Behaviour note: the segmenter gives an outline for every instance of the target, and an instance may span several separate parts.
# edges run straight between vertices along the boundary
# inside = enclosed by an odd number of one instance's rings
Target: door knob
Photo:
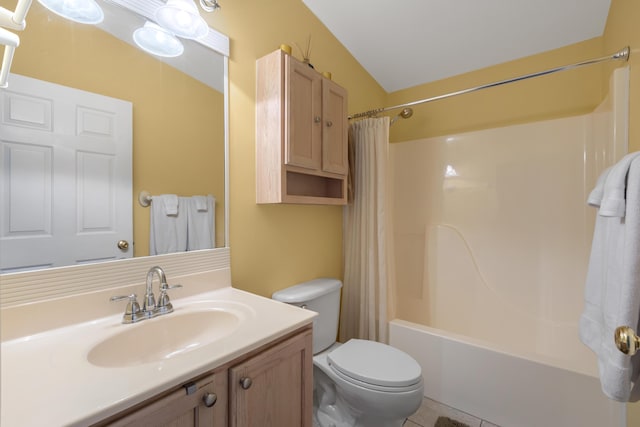
[[[128,250],[129,246],[129,245],[128,241],[124,240],[119,240],[117,244],[117,247],[122,250],[124,251]]]
[[[202,400],[205,406],[210,408],[211,407],[216,403],[217,399],[217,395],[214,393],[209,392],[204,394]]]
[[[627,326],[621,326],[615,329],[614,338],[617,347],[621,352],[632,357],[640,347],[640,338],[636,335],[634,330]]]
[[[252,382],[251,378],[247,377],[242,377],[244,378],[241,378],[239,382],[240,382],[241,387],[246,390],[250,388],[252,384]]]

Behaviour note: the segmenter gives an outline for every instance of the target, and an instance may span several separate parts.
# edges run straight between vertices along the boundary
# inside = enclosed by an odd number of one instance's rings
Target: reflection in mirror
[[[211,29],[205,41],[215,44],[222,39],[223,55],[198,42],[182,39],[185,48],[183,56],[161,60],[135,47],[132,36],[135,29],[143,26],[146,20],[111,1],[97,0],[106,15],[99,27],[79,24],[61,18],[34,1],[28,14],[26,29],[20,33],[20,45],[16,51],[11,69],[12,73],[129,102],[132,108],[132,155],[131,208],[133,212],[133,243],[123,250],[122,256],[149,256],[150,209],[138,204],[138,194],[145,191],[153,195],[174,194],[181,196],[213,195],[215,199],[215,247],[224,247],[227,233],[225,225],[226,198],[225,191],[225,119],[226,57],[229,39]],[[3,202],[0,232],[4,242],[11,208]],[[0,6],[11,9],[15,6],[15,0],[0,0]],[[6,139],[1,134],[2,153],[6,152]],[[11,93],[11,75],[8,86],[5,93]],[[9,184],[3,179],[3,192]],[[117,245],[119,238],[108,244]]]

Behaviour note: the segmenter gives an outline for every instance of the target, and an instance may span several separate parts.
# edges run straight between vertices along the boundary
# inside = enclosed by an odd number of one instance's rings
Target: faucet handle
[[[132,294],[127,296],[128,295],[112,296],[110,299],[111,302],[122,301],[120,300],[128,299],[128,303],[125,310],[123,317],[122,323],[133,323],[144,318],[144,315],[137,300],[137,294]]]
[[[166,282],[162,282],[160,288],[161,292],[158,301],[157,308],[161,314],[165,314],[169,313],[173,311],[173,307],[170,301],[169,295],[168,295],[167,291],[171,289],[183,287],[179,284],[172,285],[168,285]]]
[[[176,288],[180,288],[184,287],[180,284],[170,285],[166,282],[162,282],[161,285],[160,289],[162,292],[166,292],[168,290]]]

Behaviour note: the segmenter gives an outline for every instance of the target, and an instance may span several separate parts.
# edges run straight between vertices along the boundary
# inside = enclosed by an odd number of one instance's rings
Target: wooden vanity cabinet
[[[348,167],[347,135],[348,131],[347,96],[346,90],[331,80],[324,77],[312,68],[279,50],[257,60],[256,103],[256,173],[257,203],[345,204]]]
[[[233,366],[229,371],[230,410],[229,427],[264,427],[268,426],[281,427],[311,427],[313,390],[312,381],[313,370],[312,361],[312,338],[310,333],[293,337],[272,348]]]
[[[112,417],[116,420],[99,423],[96,426],[123,427],[196,427],[227,426],[227,379],[226,370],[216,373],[207,375],[196,380],[188,382],[169,393],[152,399],[140,405],[129,410],[127,415]]]
[[[124,412],[94,425],[99,426],[122,427],[128,426],[215,427],[229,426],[238,427],[312,427],[312,383],[313,373],[312,350],[312,330],[310,325],[291,334],[259,348],[181,386],[150,399]]]

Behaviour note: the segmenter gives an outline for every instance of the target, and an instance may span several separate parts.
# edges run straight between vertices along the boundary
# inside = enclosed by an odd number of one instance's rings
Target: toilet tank
[[[304,308],[315,311],[319,314],[313,321],[313,353],[316,354],[327,348],[336,342],[338,329],[341,281],[329,278],[319,278],[283,289],[273,293],[272,299]]]

